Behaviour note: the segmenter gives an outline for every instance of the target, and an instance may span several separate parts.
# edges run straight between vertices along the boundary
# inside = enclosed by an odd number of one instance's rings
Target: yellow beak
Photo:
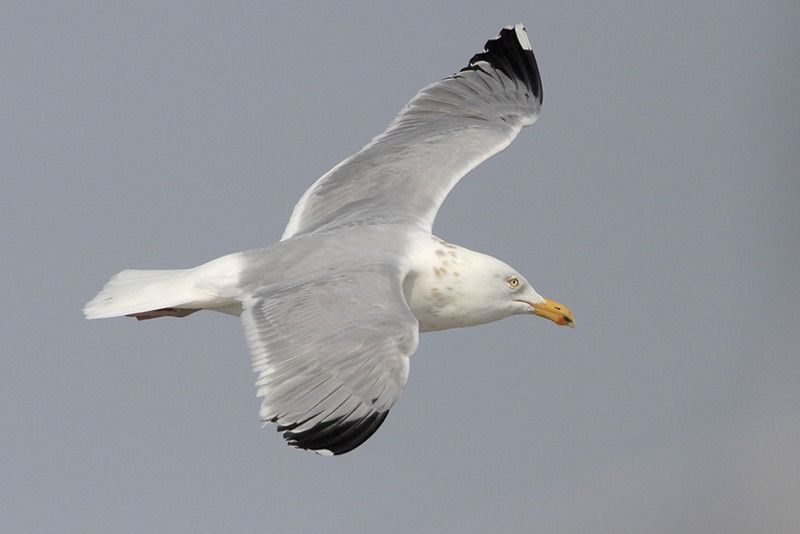
[[[544,303],[531,304],[533,309],[533,313],[541,317],[548,319],[561,326],[575,327],[574,315],[571,310],[567,307],[557,302],[545,298]]]

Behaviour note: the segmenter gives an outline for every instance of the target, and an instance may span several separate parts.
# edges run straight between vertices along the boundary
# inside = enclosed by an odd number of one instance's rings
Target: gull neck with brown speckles
[[[496,258],[449,243],[435,236],[431,235],[416,239],[410,255],[412,268],[404,284],[405,297],[412,312],[419,322],[421,331],[431,331],[470,326],[492,322],[514,314],[530,313],[530,307],[520,302],[543,302],[544,300],[516,270]],[[519,287],[509,287],[508,280],[514,276],[520,281]]]

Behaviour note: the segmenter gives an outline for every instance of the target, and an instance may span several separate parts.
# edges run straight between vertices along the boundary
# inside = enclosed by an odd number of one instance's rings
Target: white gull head
[[[412,312],[419,322],[421,331],[434,331],[490,323],[515,314],[535,314],[549,319],[561,325],[574,326],[574,319],[570,310],[564,306],[541,296],[519,272],[497,258],[448,243],[434,236],[418,239],[411,256],[413,264],[411,272],[404,285],[405,297]]]

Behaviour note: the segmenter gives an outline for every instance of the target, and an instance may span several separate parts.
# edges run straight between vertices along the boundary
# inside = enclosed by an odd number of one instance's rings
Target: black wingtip
[[[335,455],[344,454],[358,447],[374,434],[388,415],[388,410],[383,412],[373,412],[364,418],[348,420],[344,418],[335,419],[323,422],[301,432],[294,432],[288,427],[278,427],[279,432],[285,430],[283,436],[290,446],[322,453],[326,452]]]
[[[508,76],[523,82],[530,90],[541,106],[543,99],[543,90],[538,66],[524,26],[518,24],[502,29],[497,38],[490,40],[485,44],[484,51],[473,56],[466,67],[462,68],[461,71],[472,70],[485,70],[478,64],[483,61],[488,63]]]

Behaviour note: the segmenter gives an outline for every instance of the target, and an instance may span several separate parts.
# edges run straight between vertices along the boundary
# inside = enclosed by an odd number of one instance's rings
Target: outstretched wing
[[[524,28],[521,24],[502,29],[497,38],[486,42],[485,51],[474,56],[460,72],[421,90],[405,107],[384,132],[375,138],[360,151],[337,165],[307,190],[295,207],[282,239],[313,232],[319,229],[354,225],[391,223],[414,224],[430,231],[439,207],[458,180],[480,163],[508,146],[523,127],[533,124],[539,116],[543,95],[538,67]]]
[[[242,319],[257,378],[258,396],[263,399],[260,414],[262,421],[276,423],[290,445],[324,454],[342,454],[360,445],[376,431],[399,396],[408,376],[409,358],[416,349],[418,341],[418,323],[406,304],[402,290],[402,274],[398,267],[385,264],[353,271],[343,271],[332,274],[321,273],[319,278],[258,289],[244,302]]]

